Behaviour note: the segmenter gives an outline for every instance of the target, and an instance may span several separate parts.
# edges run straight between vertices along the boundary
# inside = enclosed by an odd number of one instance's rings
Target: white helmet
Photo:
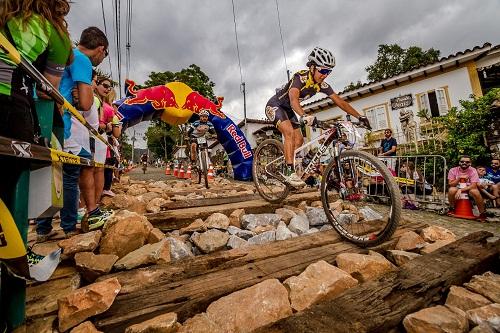
[[[308,61],[311,62],[317,66],[322,67],[331,68],[335,67],[335,59],[332,53],[328,50],[319,47],[315,47],[312,51],[308,57]]]
[[[209,114],[209,111],[205,109],[204,109],[200,111],[199,116],[207,116],[208,118]]]

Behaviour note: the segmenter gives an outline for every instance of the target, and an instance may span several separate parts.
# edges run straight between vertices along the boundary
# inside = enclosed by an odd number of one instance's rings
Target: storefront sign
[[[399,96],[391,99],[391,106],[392,110],[394,110],[408,107],[413,105],[413,101],[412,96],[411,94],[406,94],[408,95]]]

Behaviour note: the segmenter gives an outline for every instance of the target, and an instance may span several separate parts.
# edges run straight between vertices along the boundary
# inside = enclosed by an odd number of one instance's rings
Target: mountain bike
[[[209,186],[208,179],[208,159],[209,161],[208,152],[208,145],[207,140],[205,136],[202,136],[197,138],[191,138],[191,140],[196,140],[197,145],[196,154],[196,163],[193,167],[192,172],[192,178],[196,179],[198,184],[200,184],[203,177],[205,186],[208,190]],[[189,153],[190,155],[190,148]]]
[[[378,245],[391,237],[398,225],[401,213],[401,194],[393,176],[385,164],[374,156],[362,151],[345,148],[341,140],[343,133],[355,139],[360,136],[355,127],[364,127],[359,123],[354,123],[348,120],[331,123],[317,121],[311,126],[315,132],[318,128],[324,133],[294,151],[294,170],[303,180],[312,175],[324,157],[330,155],[327,166],[321,172],[321,183],[320,188],[322,205],[328,220],[342,237],[358,245],[365,247]],[[266,200],[272,203],[281,203],[288,195],[293,188],[286,181],[286,167],[283,145],[279,140],[267,139],[262,142],[255,151],[252,169],[254,183],[260,195]],[[329,201],[338,197],[343,200],[342,205]],[[317,151],[311,155],[312,149],[316,147]]]

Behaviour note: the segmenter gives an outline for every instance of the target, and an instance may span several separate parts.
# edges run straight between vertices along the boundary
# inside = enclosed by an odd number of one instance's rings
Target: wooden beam
[[[269,326],[256,331],[255,333],[271,332],[276,333],[280,332],[295,333],[302,332],[333,333],[348,333],[389,332],[400,324],[406,315],[444,300],[451,285],[461,285],[470,280],[473,275],[482,273],[499,266],[500,240],[489,244],[486,239],[494,235],[485,231],[479,231],[471,234],[430,254],[419,257],[402,266],[399,270],[387,274],[375,281],[365,283],[348,290],[336,298],[316,305],[302,312],[281,320]]]

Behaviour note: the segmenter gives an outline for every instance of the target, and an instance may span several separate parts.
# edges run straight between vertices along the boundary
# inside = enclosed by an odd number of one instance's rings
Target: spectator
[[[483,166],[477,166],[476,169],[478,173],[479,178],[478,187],[482,195],[482,196],[494,201],[497,197],[495,197],[497,196],[492,194],[493,190],[494,182],[486,178],[486,168]]]
[[[73,49],[74,57],[73,63],[65,69],[61,83],[61,94],[71,103],[75,102],[75,107],[84,113],[89,111],[94,103],[94,97],[92,89],[92,67],[100,64],[108,54],[108,40],[102,31],[95,27],[89,27],[82,32],[78,46]],[[76,227],[78,203],[78,184],[86,204],[87,213],[82,222],[82,229],[85,230],[88,223],[89,229],[94,229],[103,225],[109,216],[108,212],[102,212],[96,204],[95,196],[94,169],[77,165],[65,164],[63,168],[63,195],[64,205],[61,211],[61,226],[68,238],[77,233]],[[64,126],[64,150],[84,158],[91,159],[89,138],[87,129],[76,120],[66,109],[63,116]],[[42,219],[37,222],[38,241],[43,241],[50,237],[52,219]],[[78,100],[73,101],[72,91],[75,86],[77,90]]]
[[[450,169],[448,175],[448,183],[449,187],[448,194],[448,198],[450,206],[449,214],[452,215],[455,213],[455,203],[460,197],[462,193],[468,191],[469,196],[473,198],[478,208],[480,215],[478,219],[482,221],[486,220],[484,208],[484,202],[477,185],[479,181],[479,177],[475,168],[471,167],[471,158],[466,155],[462,155],[459,161],[459,166]],[[457,187],[461,182],[465,182],[466,186],[462,188]]]
[[[406,185],[402,187],[402,192],[406,194],[429,195],[433,193],[433,188],[431,184],[427,183],[423,177],[421,172],[415,167],[415,163],[412,161],[403,161],[399,170],[403,173],[403,177],[407,179],[413,180],[415,181],[414,185],[408,186]]]
[[[486,178],[493,182],[494,184],[491,188],[491,192],[496,198],[496,205],[500,207],[500,159],[496,158],[494,158],[491,163],[491,167],[487,168],[486,169]]]
[[[397,144],[397,143],[396,139],[392,137],[392,130],[388,128],[384,131],[384,135],[385,137],[381,142],[381,144],[379,150],[379,156],[396,156]]]
[[[66,65],[71,58],[71,44],[65,19],[70,9],[69,2],[65,0],[35,0],[31,1],[3,0],[0,3],[0,30],[19,52],[22,56],[30,62],[57,88]],[[34,82],[23,70],[12,63],[4,52],[0,50],[0,135],[11,138],[32,143],[37,143],[40,134],[37,115],[34,106]],[[5,176],[0,183],[0,197],[9,206],[15,185],[22,171],[29,167],[29,161],[24,159],[13,159],[5,157],[0,157],[0,173]],[[40,93],[41,98],[47,96]]]

